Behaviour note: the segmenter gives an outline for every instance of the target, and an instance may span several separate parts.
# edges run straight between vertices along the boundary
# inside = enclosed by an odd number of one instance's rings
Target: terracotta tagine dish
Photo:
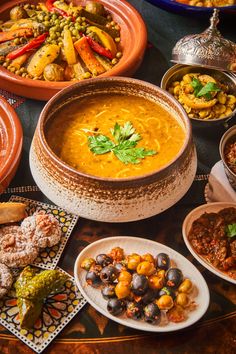
[[[96,0],[91,7],[91,1],[66,1],[54,11],[59,2],[51,1],[41,2],[34,0],[14,0],[1,2],[0,9],[1,31],[0,46],[1,59],[0,66],[0,87],[19,95],[40,100],[47,100],[62,89],[78,81],[82,81],[88,78],[114,76],[132,76],[142,62],[147,43],[147,33],[145,24],[139,13],[126,1],[112,0]],[[19,51],[23,60],[19,59]],[[20,9],[20,14],[15,8]]]
[[[6,189],[14,175],[18,166],[20,159],[22,147],[23,138],[23,134],[21,125],[18,117],[13,108],[9,105],[7,101],[0,96],[0,194]]]

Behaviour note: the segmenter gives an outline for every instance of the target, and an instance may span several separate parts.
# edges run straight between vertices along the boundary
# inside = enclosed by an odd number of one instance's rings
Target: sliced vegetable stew
[[[36,5],[28,3],[15,6],[10,11],[9,16],[9,20],[0,23],[0,64],[11,72],[26,78],[37,80],[56,81],[61,81],[82,80],[88,78],[95,77],[109,70],[118,63],[119,59],[123,56],[119,48],[120,36],[120,26],[114,20],[101,3],[93,1],[88,1],[85,6],[76,6],[63,0],[58,1],[52,0],[47,1]]]

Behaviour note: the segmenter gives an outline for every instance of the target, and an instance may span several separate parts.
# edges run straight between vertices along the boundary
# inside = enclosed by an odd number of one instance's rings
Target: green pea
[[[45,27],[48,27],[46,28],[50,27],[50,22],[47,20],[45,21],[44,22]]]
[[[18,45],[19,43],[20,45],[20,39],[19,38],[15,38],[14,40],[14,44]]]
[[[72,32],[72,35],[76,37],[77,35],[78,37],[78,30],[74,29]]]
[[[53,40],[57,39],[56,38],[56,34],[55,33],[51,33],[50,35],[50,39]]]
[[[115,65],[118,63],[118,60],[115,58],[113,58],[111,62],[114,66]]]
[[[122,56],[122,52],[117,52],[116,54],[116,58],[120,59]]]

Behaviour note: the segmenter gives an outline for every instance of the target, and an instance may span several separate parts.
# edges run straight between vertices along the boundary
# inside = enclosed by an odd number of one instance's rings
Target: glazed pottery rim
[[[134,21],[131,21],[131,23],[139,23],[139,36],[136,41],[136,35],[134,39],[136,44],[137,46],[133,45],[131,54],[127,55],[125,62],[120,62],[109,70],[102,74],[98,77],[105,77],[116,76],[132,69],[134,62],[144,55],[147,42],[147,29],[144,21],[142,17],[135,7],[126,0],[121,0],[123,1],[119,1],[119,5],[127,9],[127,12],[117,10],[112,12],[114,14],[118,14],[124,18],[131,12],[135,17]],[[55,82],[51,81],[35,80],[27,78],[24,78],[9,71],[5,67],[0,67],[0,79],[6,79],[12,84],[22,85],[23,86],[29,88],[33,86],[34,88],[39,89],[60,90],[74,84],[74,82],[78,82],[80,81],[57,81]],[[4,3],[0,6],[0,16],[3,11],[9,10],[11,7],[20,3],[24,3],[28,0],[11,0],[11,1]],[[106,1],[105,6],[110,2],[107,0],[100,0],[102,1]],[[116,8],[112,1],[110,5]],[[30,0],[27,1],[31,2]]]
[[[219,145],[219,150],[220,156],[224,166],[230,174],[236,178],[236,173],[233,172],[229,167],[225,160],[224,154],[224,150],[226,143],[230,140],[227,140],[231,138],[231,137],[235,135],[236,137],[236,125],[235,125],[231,127],[222,135]],[[230,135],[233,130],[235,134],[234,134],[231,136],[227,136]]]
[[[176,63],[166,71],[162,77],[160,87],[165,90],[167,90],[167,88],[169,81],[172,77],[177,71],[179,69],[184,69],[184,67],[189,67],[198,68],[202,70],[213,70],[218,71],[223,75],[225,76],[234,83],[235,87],[235,91],[236,89],[236,83],[234,82],[233,82],[233,78],[228,75],[230,75],[234,76],[234,80],[236,81],[236,73],[234,72],[229,72],[221,70],[217,68],[198,65],[189,65],[180,63]],[[188,117],[191,121],[208,124],[212,123],[213,124],[224,122],[226,120],[230,120],[236,113],[236,106],[235,108],[232,112],[232,113],[227,116],[221,118],[211,119],[205,120],[207,119],[193,118]],[[168,77],[169,73],[170,74],[172,75]]]
[[[5,98],[1,96],[0,99],[0,107],[5,113],[8,119],[9,127],[8,129],[6,122],[2,119],[4,129],[8,144],[10,142],[10,146],[8,150],[9,154],[3,160],[3,165],[0,172],[0,185],[9,174],[13,171],[18,160],[22,150],[23,140],[23,132],[21,124],[17,114],[10,104],[9,104]],[[12,136],[12,138],[9,137]]]
[[[139,181],[161,173],[165,170],[173,165],[183,154],[191,141],[192,137],[192,129],[190,121],[185,111],[178,101],[170,94],[166,91],[155,85],[145,81],[137,79],[118,76],[116,77],[112,77],[89,79],[85,81],[77,83],[66,88],[62,90],[52,97],[46,104],[41,112],[36,130],[38,134],[39,139],[42,145],[52,160],[66,170],[78,176],[92,180],[107,182],[117,183],[124,182]],[[124,178],[102,177],[89,174],[75,169],[57,156],[50,147],[45,136],[44,131],[45,126],[44,123],[50,111],[51,106],[61,99],[63,96],[71,91],[75,91],[80,88],[82,88],[90,84],[96,85],[96,82],[118,82],[134,84],[134,85],[138,84],[156,91],[162,92],[165,96],[177,106],[180,111],[185,119],[183,120],[185,132],[185,139],[183,145],[179,151],[172,160],[161,168],[142,175],[128,177]],[[165,107],[166,111],[168,109]]]

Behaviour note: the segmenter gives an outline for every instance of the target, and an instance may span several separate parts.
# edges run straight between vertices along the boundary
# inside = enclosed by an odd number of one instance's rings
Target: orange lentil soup
[[[46,138],[50,147],[58,157],[71,166],[79,171],[92,175],[101,177],[120,178],[143,175],[159,169],[169,163],[178,153],[183,145],[185,137],[184,127],[166,110],[160,105],[142,97],[111,93],[113,94],[99,94],[74,101],[60,109],[56,116],[47,123],[46,132]],[[126,163],[121,162],[112,151],[101,155],[97,155],[90,151],[88,140],[88,136],[100,134],[107,136],[114,142],[111,130],[117,122],[122,127],[127,122],[131,122],[137,133],[141,134],[141,140],[137,142],[137,147],[142,147],[149,150],[155,150],[156,154],[144,158],[137,164]]]

